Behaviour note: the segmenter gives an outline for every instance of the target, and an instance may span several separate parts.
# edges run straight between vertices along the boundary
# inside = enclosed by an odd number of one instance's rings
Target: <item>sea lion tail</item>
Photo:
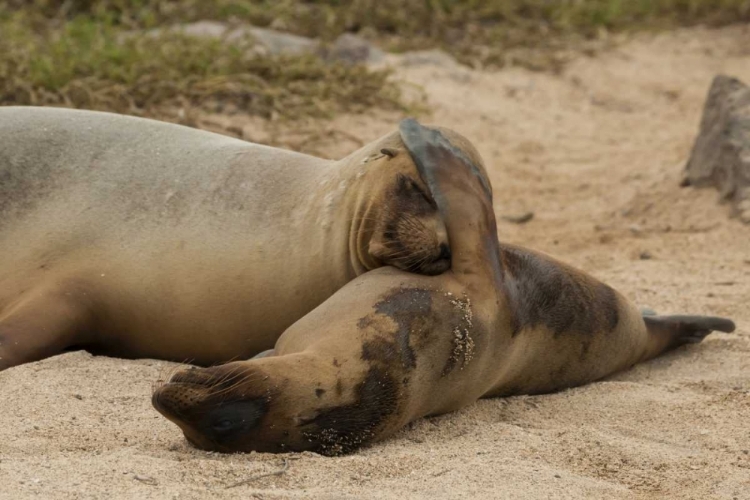
[[[735,331],[735,324],[732,320],[720,317],[682,315],[662,316],[647,314],[653,311],[644,311],[643,319],[649,334],[655,338],[661,346],[661,352],[677,347],[684,344],[699,343],[707,336],[714,331],[729,333]]]

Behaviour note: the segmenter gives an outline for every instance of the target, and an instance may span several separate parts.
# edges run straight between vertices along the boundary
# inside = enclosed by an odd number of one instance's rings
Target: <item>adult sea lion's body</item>
[[[271,356],[204,369],[183,370],[153,392],[154,407],[181,427],[187,439],[199,447],[222,451],[287,451],[312,450],[329,454],[351,451],[362,444],[388,436],[413,419],[455,410],[482,397],[548,392],[593,381],[658,355],[681,344],[699,341],[713,330],[732,331],[735,325],[727,319],[692,316],[643,317],[636,307],[616,291],[585,274],[538,253],[498,243],[490,193],[482,177],[481,161],[476,152],[410,120],[401,125],[403,138],[444,215],[453,254],[451,270],[438,276],[419,276],[391,268],[377,269],[357,278],[287,330],[279,339]]]
[[[338,161],[330,161],[171,124],[113,114],[48,108],[0,107],[0,369],[49,356],[75,346],[124,357],[152,357],[208,364],[246,358],[272,347],[282,331],[353,278],[385,263],[422,273],[440,273],[451,263],[445,230],[434,203],[407,153],[396,157],[390,148],[402,147],[397,131]]]

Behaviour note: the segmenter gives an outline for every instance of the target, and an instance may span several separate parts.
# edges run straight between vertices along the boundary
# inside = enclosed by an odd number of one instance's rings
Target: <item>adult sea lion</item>
[[[283,333],[270,356],[211,368],[182,370],[154,391],[152,401],[157,410],[180,427],[188,440],[200,448],[227,452],[256,450],[270,452],[312,450],[326,454],[348,452],[365,443],[384,438],[414,419],[456,410],[482,397],[542,393],[591,382],[686,343],[698,342],[713,330],[732,331],[735,324],[723,318],[692,316],[642,317],[637,308],[612,288],[583,273],[543,255],[517,247],[498,243],[491,199],[478,153],[469,147],[460,147],[437,131],[408,120],[402,124],[402,136],[445,220],[453,253],[451,270],[439,276],[419,276],[388,267],[372,271],[355,279]]]
[[[167,123],[100,112],[30,107],[0,107],[0,370],[76,348],[125,357],[149,357],[208,364],[246,358],[271,347],[286,328],[357,276],[385,264],[418,273],[437,274],[450,267],[450,253],[445,228],[432,195],[404,150],[398,131],[381,138],[339,161],[326,160]]]

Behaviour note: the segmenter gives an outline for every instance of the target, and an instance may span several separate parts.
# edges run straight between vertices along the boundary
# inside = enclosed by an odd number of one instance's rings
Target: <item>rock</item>
[[[274,55],[297,55],[309,53],[315,53],[320,49],[320,44],[317,40],[269,29],[247,25],[233,26],[215,21],[200,21],[189,23],[151,30],[146,34],[156,36],[165,32],[180,33],[188,36],[221,39],[228,43],[237,42],[249,36],[265,49],[266,53]]]
[[[460,65],[458,63],[454,58],[444,51],[437,49],[429,50],[407,52],[402,55],[400,59],[400,64],[407,67],[414,66],[427,66],[450,67],[456,67]]]
[[[163,29],[159,28],[149,31],[149,34],[157,35],[165,31],[184,34],[188,36],[212,38],[219,38],[225,35],[228,29],[226,25],[222,23],[213,21],[200,21],[198,22],[169,27]]]
[[[320,45],[318,41],[304,37],[262,28],[252,27],[246,27],[245,29],[260,43],[266,47],[271,54],[288,54],[297,55],[316,52]]]
[[[348,64],[371,63],[381,62],[385,58],[385,53],[363,38],[353,34],[347,33],[340,35],[331,46],[325,46],[317,40],[287,33],[273,29],[244,25],[237,26],[215,21],[200,21],[189,23],[151,30],[146,35],[155,36],[165,32],[180,33],[188,36],[219,39],[229,43],[236,43],[249,37],[257,43],[255,50],[264,55],[291,55],[316,54],[331,62],[340,61]],[[130,36],[138,36],[137,32],[131,32]]]
[[[135,474],[133,477],[135,480],[145,484],[154,486],[158,484],[157,480],[150,476]]]
[[[363,38],[350,33],[344,33],[337,38],[333,45],[320,51],[323,58],[329,61],[339,61],[347,64],[376,63],[381,61],[385,54],[379,49]]]
[[[739,80],[720,74],[714,79],[705,104],[699,133],[686,166],[684,179],[682,185],[697,187],[713,187],[719,190],[723,199],[732,201],[736,212],[744,222],[750,222],[750,212],[745,201],[750,200],[750,88]]]

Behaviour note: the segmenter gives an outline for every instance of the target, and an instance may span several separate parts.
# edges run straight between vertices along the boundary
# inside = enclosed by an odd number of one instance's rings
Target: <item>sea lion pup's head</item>
[[[371,370],[362,377],[360,373],[351,381],[339,374],[331,359],[308,353],[295,353],[282,356],[273,355],[260,359],[234,362],[210,368],[191,368],[178,372],[166,382],[156,387],[152,395],[152,403],[156,410],[179,427],[189,443],[202,450],[224,452],[290,452],[311,451],[332,455],[348,452],[372,439],[373,429],[385,418],[384,403],[392,404],[394,387],[383,373]],[[353,391],[349,384],[357,384]]]
[[[165,417],[179,426],[188,441],[198,448],[214,451],[234,451],[229,445],[236,442],[238,436],[252,431],[266,415],[271,394],[255,391],[248,395],[247,381],[265,377],[259,373],[254,377],[233,363],[211,368],[191,368],[177,372],[166,382],[156,387],[152,395],[152,405]]]
[[[374,258],[378,262],[412,272],[429,275],[441,274],[450,268],[451,257],[450,244],[445,226],[432,193],[417,169],[398,132],[394,132],[352,154],[343,161],[362,169],[361,182],[365,183],[364,190],[368,195],[369,203],[361,204],[361,212],[354,217],[365,222],[355,229],[368,241],[356,245],[368,254],[360,257],[366,262]],[[486,174],[479,154],[467,139],[449,129],[436,128],[469,157],[486,179]]]

